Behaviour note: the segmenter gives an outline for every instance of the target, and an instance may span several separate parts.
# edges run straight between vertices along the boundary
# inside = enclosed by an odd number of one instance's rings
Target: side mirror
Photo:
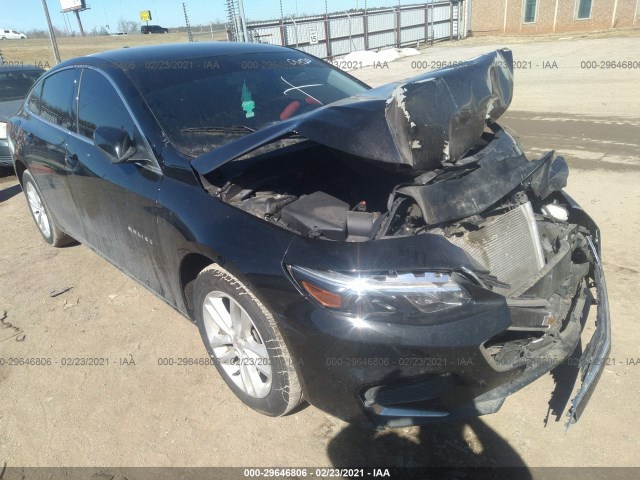
[[[134,155],[136,151],[128,134],[126,131],[112,127],[100,126],[94,132],[94,144],[110,156],[112,163],[119,163],[124,162]]]

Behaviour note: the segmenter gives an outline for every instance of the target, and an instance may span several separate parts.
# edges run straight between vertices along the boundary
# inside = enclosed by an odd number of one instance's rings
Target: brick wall
[[[640,27],[640,0],[592,0],[591,17],[587,19],[577,19],[577,12],[579,0],[538,0],[536,17],[534,22],[524,23],[524,10],[525,0],[471,0],[471,28],[473,35],[520,34],[524,35],[584,31],[604,30],[614,28]]]

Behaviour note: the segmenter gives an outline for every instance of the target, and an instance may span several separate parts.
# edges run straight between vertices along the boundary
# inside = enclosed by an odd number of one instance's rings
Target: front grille
[[[450,241],[464,250],[502,282],[509,284],[510,288],[494,288],[498,292],[507,295],[536,274],[545,264],[537,226],[531,204],[528,202],[508,212],[490,219],[478,231],[470,231],[462,236],[449,238]]]
[[[9,155],[0,155],[0,165],[13,165],[12,157]]]

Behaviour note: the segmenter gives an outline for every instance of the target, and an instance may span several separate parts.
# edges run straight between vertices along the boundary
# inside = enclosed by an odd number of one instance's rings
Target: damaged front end
[[[495,412],[509,395],[566,360],[578,346],[590,304],[598,304],[595,332],[580,360],[583,383],[568,413],[572,422],[578,420],[598,380],[610,348],[610,326],[606,287],[599,257],[600,239],[596,225],[562,190],[569,176],[566,161],[551,151],[536,160],[528,160],[514,135],[496,122],[511,102],[513,73],[511,51],[499,50],[456,67],[417,76],[410,80],[380,87],[264,128],[202,156],[191,162],[208,192],[228,204],[296,234],[285,261],[301,292],[322,309],[363,321],[392,322],[402,310],[401,302],[378,302],[379,311],[358,311],[358,299],[349,298],[350,310],[343,309],[344,284],[334,281],[337,275],[360,275],[359,280],[404,282],[406,275],[444,275],[448,282],[473,285],[505,300],[510,322],[476,345],[478,354],[503,383],[477,377],[461,401],[449,402],[432,380],[442,375],[459,390],[471,381],[458,372],[440,368],[424,369],[404,379],[357,386],[364,408],[380,422],[391,425]],[[477,298],[454,304],[460,315],[441,314],[441,320],[425,322],[423,316],[440,314],[419,308],[402,320],[415,326],[457,321]],[[376,246],[393,239],[397,255]],[[418,243],[433,250],[427,254],[412,252]],[[367,254],[379,250],[388,255]],[[399,241],[403,238],[409,255]]]

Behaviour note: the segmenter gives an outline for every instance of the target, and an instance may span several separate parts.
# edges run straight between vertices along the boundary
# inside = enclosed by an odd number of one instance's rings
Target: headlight
[[[5,122],[0,122],[0,139],[4,139],[3,140],[7,138],[7,123]]]
[[[330,271],[321,271],[290,265],[290,272],[298,283],[314,300],[325,308],[360,317],[371,316],[401,314],[405,315],[430,314],[458,307],[472,301],[469,293],[454,281],[449,274],[429,272],[373,275],[369,274],[347,274]]]

